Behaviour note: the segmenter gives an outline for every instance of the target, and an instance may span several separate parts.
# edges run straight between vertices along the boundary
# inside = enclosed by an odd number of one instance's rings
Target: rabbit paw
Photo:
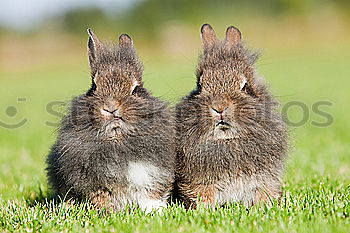
[[[166,201],[161,200],[149,199],[144,199],[139,201],[139,206],[141,210],[148,214],[149,213],[153,211],[157,211],[157,212],[161,213],[163,208],[165,208],[167,205]]]
[[[97,208],[101,209],[105,208],[108,210],[110,210],[114,208],[114,206],[112,202],[111,201],[111,196],[109,192],[108,191],[98,190],[98,191],[92,194],[91,197],[91,201]]]

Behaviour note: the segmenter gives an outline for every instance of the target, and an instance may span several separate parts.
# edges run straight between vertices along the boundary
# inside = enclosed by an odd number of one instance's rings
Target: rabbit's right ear
[[[217,38],[214,29],[210,26],[212,25],[207,24],[203,24],[201,28],[201,37],[203,45],[205,50],[214,47],[214,46],[217,42]]]
[[[225,45],[229,48],[231,48],[241,43],[242,37],[242,35],[239,29],[233,26],[231,26],[227,28],[226,33]]]
[[[102,50],[102,45],[100,41],[90,28],[88,28],[87,31],[89,36],[88,45],[88,54],[90,66],[93,67],[94,62],[95,62],[98,55],[99,55],[101,48]]]
[[[122,47],[133,47],[133,41],[129,35],[127,34],[121,34],[119,37],[119,46]]]

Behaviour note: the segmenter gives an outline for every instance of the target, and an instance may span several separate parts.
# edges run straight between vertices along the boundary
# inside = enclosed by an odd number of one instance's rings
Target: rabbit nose
[[[117,119],[121,119],[122,117],[120,110],[114,106],[109,106],[103,109],[101,109],[101,113],[105,116],[110,117],[112,116]]]
[[[115,119],[116,118],[121,118],[121,115],[119,109],[117,109],[112,112],[112,113]]]
[[[213,108],[212,106],[211,110],[214,116],[218,118],[217,119],[221,121],[224,120],[224,116],[225,110],[228,108]]]
[[[212,108],[212,109],[215,113],[222,114],[224,110],[220,109]]]

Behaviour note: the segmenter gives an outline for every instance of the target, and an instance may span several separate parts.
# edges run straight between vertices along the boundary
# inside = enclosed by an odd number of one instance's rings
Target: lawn
[[[57,205],[51,201],[45,199],[49,194],[44,170],[45,166],[45,158],[51,145],[55,139],[55,127],[67,101],[73,96],[81,93],[88,88],[90,82],[88,68],[83,53],[80,60],[68,61],[31,68],[0,71],[1,86],[0,119],[2,123],[14,124],[26,119],[24,125],[15,129],[6,129],[0,126],[0,231],[45,231],[150,232],[322,232],[350,232],[350,126],[348,119],[350,112],[348,105],[350,98],[348,90],[350,83],[350,47],[339,46],[335,49],[315,48],[292,50],[267,50],[258,63],[259,71],[269,82],[273,92],[283,104],[292,103],[288,112],[288,119],[294,123],[304,121],[295,127],[290,127],[291,142],[292,146],[284,180],[282,203],[276,203],[270,208],[263,206],[255,206],[249,209],[237,204],[215,210],[202,208],[186,211],[180,206],[174,205],[161,212],[147,215],[137,210],[106,214],[97,212],[87,203],[73,206]],[[156,95],[175,103],[179,98],[194,87],[194,72],[197,57],[146,57],[144,84]],[[319,114],[312,107],[320,101],[324,101],[320,109],[332,118]],[[319,127],[318,123],[327,123]]]

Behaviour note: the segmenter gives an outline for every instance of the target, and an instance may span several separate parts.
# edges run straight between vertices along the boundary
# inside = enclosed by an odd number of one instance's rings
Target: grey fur
[[[240,31],[233,26],[227,29],[226,40],[222,41],[217,40],[214,31],[209,24],[204,24],[201,29],[204,51],[200,57],[197,72],[197,88],[184,98],[176,107],[177,143],[176,194],[188,207],[195,207],[199,196],[204,203],[212,205],[233,202],[240,202],[249,206],[260,201],[266,201],[272,198],[279,198],[281,190],[281,181],[288,145],[288,139],[286,126],[281,117],[276,111],[277,103],[268,90],[262,79],[257,77],[254,66],[258,54],[251,52],[242,44]],[[223,111],[224,121],[220,123],[219,116],[216,111]]]
[[[175,131],[171,114],[166,103],[154,97],[142,86],[142,65],[136,54],[130,37],[126,35],[121,35],[119,46],[108,46],[100,42],[90,29],[89,32],[89,57],[93,82],[90,90],[85,94],[73,99],[68,113],[64,118],[60,127],[57,140],[47,158],[47,173],[50,184],[56,196],[77,199],[89,199],[99,208],[105,208],[123,209],[128,204],[139,204],[137,194],[145,195],[151,199],[165,201],[168,197],[174,178],[174,168],[175,158],[174,137]],[[151,177],[152,183],[146,184],[144,188],[131,184],[128,175],[128,165],[132,162],[137,162],[156,169],[158,173],[156,177]],[[121,118],[114,118],[115,114],[120,114]],[[106,118],[102,113],[107,114]]]

